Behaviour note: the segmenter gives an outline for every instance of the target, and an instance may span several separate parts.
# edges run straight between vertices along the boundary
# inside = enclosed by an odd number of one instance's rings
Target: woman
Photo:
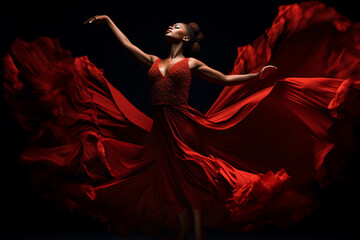
[[[85,57],[74,58],[53,39],[41,38],[29,44],[19,40],[15,41],[5,59],[5,99],[14,108],[19,124],[34,134],[20,159],[32,166],[33,183],[54,199],[71,208],[81,209],[97,217],[125,235],[137,228],[154,237],[161,235],[186,239],[192,219],[197,240],[204,238],[203,226],[217,227],[236,231],[253,229],[270,223],[285,226],[309,214],[318,204],[309,186],[315,179],[323,185],[337,175],[338,164],[352,149],[353,124],[360,118],[356,102],[358,98],[359,57],[356,53],[358,27],[336,12],[317,2],[308,2],[281,7],[272,27],[251,45],[237,48],[239,53],[232,75],[224,75],[194,58],[185,58],[186,52],[199,49],[198,42],[202,37],[196,24],[176,23],[167,30],[165,37],[171,47],[168,58],[163,60],[153,55],[148,55],[132,44],[107,16],[94,16],[84,23],[106,22],[114,32],[123,47],[143,66],[148,68],[153,114],[152,120],[138,110],[104,78],[102,71],[98,69]],[[189,88],[192,74],[213,82],[227,85],[205,115],[187,105]],[[282,70],[276,73],[273,65],[264,66],[270,62]]]
[[[201,40],[202,36],[196,23],[184,24],[186,23],[177,23],[169,27],[165,34],[166,41],[170,44],[170,52],[167,58],[163,60],[154,55],[147,54],[131,43],[126,36],[122,33],[108,16],[104,15],[95,16],[84,22],[89,23],[106,22],[116,36],[120,43],[131,56],[143,66],[149,69],[149,79],[157,83],[152,85],[152,97],[153,105],[158,106],[153,110],[158,111],[164,111],[160,108],[167,108],[167,105],[187,105],[188,91],[191,79],[183,73],[188,67],[192,75],[198,76],[212,82],[227,85],[235,85],[248,80],[262,79],[266,77],[276,70],[276,67],[270,65],[262,68],[260,72],[247,74],[225,75],[209,67],[200,61],[194,58],[185,58],[184,51],[191,49],[192,52],[198,51],[199,47],[198,41]],[[201,136],[197,139],[190,139],[197,136],[192,134],[193,129],[182,129],[181,137],[185,139],[184,143],[200,153],[199,144],[201,144]],[[192,206],[190,201],[190,203],[194,218],[194,226],[196,239],[204,239],[201,218],[201,211],[199,208]],[[188,219],[189,215],[188,210],[184,209],[179,215],[179,219],[181,226],[179,239],[186,239],[189,227]],[[168,87],[172,89],[161,89],[161,81],[165,79],[176,82]],[[186,131],[190,131],[188,137]],[[207,150],[202,149],[202,153]],[[183,81],[178,83],[177,81]]]

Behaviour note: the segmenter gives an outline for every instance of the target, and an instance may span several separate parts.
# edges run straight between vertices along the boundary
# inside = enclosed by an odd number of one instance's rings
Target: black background
[[[236,48],[241,45],[250,44],[268,28],[277,14],[278,6],[283,4],[298,3],[302,1],[210,1],[206,2],[192,1],[104,1],[8,1],[0,6],[1,38],[0,55],[5,54],[16,37],[30,42],[40,36],[46,36],[59,39],[62,46],[70,50],[74,57],[85,55],[98,67],[105,70],[105,77],[124,94],[126,98],[147,115],[151,116],[150,98],[147,80],[147,71],[139,66],[123,51],[108,28],[103,25],[83,25],[84,21],[94,15],[107,14],[128,37],[136,45],[146,52],[164,58],[168,55],[168,47],[163,37],[168,26],[176,22],[197,22],[205,36],[202,46],[201,54],[197,57],[210,66],[225,73],[230,72],[237,54]],[[23,239],[41,233],[55,234],[72,233],[105,233],[106,226],[96,221],[65,210],[59,211],[52,202],[42,198],[28,184],[26,168],[15,161],[26,142],[26,135],[18,126],[13,118],[8,115],[8,109],[1,98],[1,180],[0,185],[2,216],[3,220],[1,232],[9,238],[22,232]],[[277,234],[299,235],[306,233],[312,236],[335,234],[337,236],[358,236],[359,213],[357,172],[358,166],[359,146],[353,156],[349,158],[343,180],[337,182],[330,188],[317,191],[324,204],[313,216],[304,220],[289,230],[268,230]],[[205,113],[221,91],[223,87],[195,77],[190,90],[189,105]],[[358,22],[360,17],[353,1],[334,1],[321,1],[334,8],[354,22]],[[359,135],[357,130],[357,140]]]

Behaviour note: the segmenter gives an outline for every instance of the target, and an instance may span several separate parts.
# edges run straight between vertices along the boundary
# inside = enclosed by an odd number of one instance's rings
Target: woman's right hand
[[[92,17],[85,21],[84,24],[100,23],[104,22],[110,19],[107,15],[96,15]]]
[[[264,79],[265,78],[271,74],[275,73],[278,70],[276,66],[271,65],[267,65],[263,67],[258,74],[260,79]]]

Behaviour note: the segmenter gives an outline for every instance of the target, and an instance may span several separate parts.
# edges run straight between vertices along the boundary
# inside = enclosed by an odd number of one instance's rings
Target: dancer
[[[235,85],[248,80],[265,78],[278,69],[271,65],[263,67],[260,72],[247,74],[225,75],[209,67],[200,61],[194,58],[185,58],[184,51],[191,52],[199,51],[199,42],[203,37],[196,23],[184,24],[186,23],[176,23],[168,28],[165,34],[166,41],[170,44],[170,51],[168,57],[163,60],[154,55],[147,54],[131,43],[127,38],[108,16],[104,15],[99,15],[89,19],[85,23],[91,23],[106,22],[109,26],[125,50],[143,66],[150,69],[149,76],[155,83],[152,92],[153,105],[160,105],[162,109],[170,105],[178,105],[187,104],[187,95],[191,79],[188,74],[188,69],[191,71],[190,75],[195,75],[203,78],[209,81],[226,85]],[[194,219],[194,226],[196,239],[204,239],[201,218],[201,210],[192,205],[191,207]],[[179,215],[180,228],[179,239],[186,239],[188,234],[189,214],[187,209],[184,209]],[[189,140],[192,136],[183,136],[188,138],[185,143],[193,149],[199,150],[197,141],[201,141],[201,137],[198,139]],[[169,84],[162,81],[169,81],[174,83]],[[174,72],[171,68],[175,68]]]
[[[151,237],[170,236],[185,240],[192,224],[197,239],[205,239],[203,227],[215,227],[234,231],[249,230],[272,224],[283,226],[297,221],[312,212],[318,204],[309,186],[316,180],[322,186],[336,176],[337,165],[352,149],[352,128],[360,115],[354,104],[358,98],[359,58],[356,51],[358,27],[336,12],[317,1],[281,7],[273,25],[251,45],[239,47],[234,69],[230,75],[225,75],[186,55],[199,48],[198,42],[202,37],[196,24],[176,23],[168,28],[165,37],[170,46],[170,54],[164,59],[145,53],[131,43],[107,16],[94,16],[84,23],[106,22],[113,31],[121,44],[142,66],[148,68],[153,115],[151,119],[141,112],[104,78],[103,73],[85,57],[72,58],[69,52],[61,48],[57,40],[42,37],[31,43],[16,40],[5,58],[5,99],[15,109],[16,116],[22,127],[33,133],[30,143],[19,159],[33,167],[33,183],[64,206],[83,210],[105,222],[125,236],[138,227]],[[227,85],[209,110],[203,114],[188,105],[188,94],[192,74],[213,82]]]

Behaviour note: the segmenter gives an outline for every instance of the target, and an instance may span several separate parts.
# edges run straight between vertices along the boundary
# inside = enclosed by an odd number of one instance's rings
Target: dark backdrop
[[[208,65],[225,73],[231,70],[237,53],[236,47],[251,43],[269,27],[276,16],[278,6],[302,1],[218,1],[214,2],[184,1],[104,1],[57,1],[9,1],[0,6],[1,39],[0,54],[4,55],[15,38],[31,41],[40,36],[46,36],[59,39],[63,47],[69,49],[74,56],[87,55],[96,66],[105,70],[105,77],[124,94],[126,98],[147,115],[151,116],[150,98],[147,79],[147,71],[139,66],[123,51],[108,28],[103,25],[95,26],[82,24],[85,20],[94,15],[108,14],[132,42],[146,52],[165,58],[169,50],[163,37],[168,26],[176,22],[197,22],[205,36],[202,46],[201,54],[197,57]],[[41,198],[28,184],[26,169],[14,160],[26,143],[26,136],[13,119],[9,116],[7,107],[1,98],[1,166],[1,193],[3,222],[1,231],[8,236],[15,232],[24,231],[24,236],[44,232],[54,233],[71,232],[103,232],[106,226],[86,217],[81,217],[66,210],[58,211],[52,202]],[[345,178],[326,190],[319,190],[319,197],[323,199],[324,205],[310,218],[306,219],[290,230],[296,233],[305,232],[326,234],[357,235],[357,217],[359,213],[356,176],[357,172],[356,153],[349,161],[345,174]],[[222,86],[194,78],[190,92],[189,105],[205,113],[221,91]],[[354,22],[359,21],[359,15],[356,8],[351,1],[334,1],[322,1],[335,8]]]

